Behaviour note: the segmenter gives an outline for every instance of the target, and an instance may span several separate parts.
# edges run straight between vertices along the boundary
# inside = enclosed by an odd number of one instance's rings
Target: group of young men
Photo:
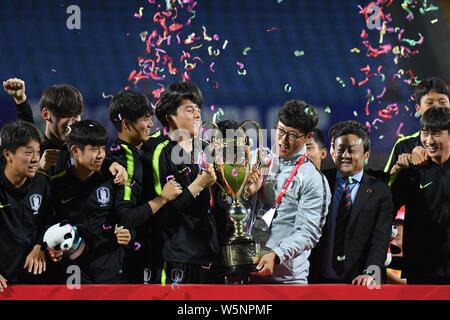
[[[84,105],[81,93],[71,85],[56,85],[44,90],[40,102],[41,114],[46,123],[44,138],[33,124],[33,115],[25,93],[25,82],[15,78],[3,82],[4,90],[15,99],[18,121],[4,125],[1,132],[0,183],[0,292],[9,284],[28,283],[66,283],[68,266],[77,265],[81,271],[81,283],[224,283],[227,270],[223,247],[233,230],[233,224],[227,213],[231,201],[217,186],[214,164],[200,167],[193,140],[201,119],[203,96],[198,87],[191,82],[176,82],[169,85],[156,105],[155,115],[165,129],[151,135],[153,110],[146,96],[134,90],[124,90],[114,95],[110,102],[109,117],[119,135],[110,149],[106,150],[108,134],[102,125],[92,120],[81,120]],[[379,280],[373,272],[377,268],[385,281],[385,262],[396,211],[406,204],[403,239],[403,276],[410,283],[449,283],[450,275],[449,257],[450,108],[448,84],[436,77],[422,81],[415,89],[416,108],[421,114],[419,133],[398,140],[383,172],[364,169],[370,157],[370,133],[367,127],[354,121],[339,122],[330,129],[330,153],[336,168],[320,171],[320,163],[327,155],[323,135],[317,128],[318,114],[314,107],[301,100],[290,100],[279,110],[272,161],[266,171],[252,169],[241,202],[252,211],[247,222],[249,232],[261,242],[262,254],[251,277],[251,283],[351,283],[365,286]],[[49,227],[58,224],[71,224],[79,236],[68,251],[45,244],[44,236]],[[217,124],[221,130],[237,128],[233,121],[223,121]],[[265,218],[266,228],[259,228],[256,221]]]

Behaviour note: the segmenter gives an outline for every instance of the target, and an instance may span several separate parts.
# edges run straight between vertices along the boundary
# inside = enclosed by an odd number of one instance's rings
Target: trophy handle
[[[259,124],[254,121],[250,120],[245,120],[247,121],[242,122],[239,127],[241,128],[248,124],[250,124],[254,126],[257,131],[258,135],[258,143],[257,162],[257,169],[259,170],[264,164],[262,163],[262,159],[263,157],[262,152],[263,138],[261,129],[259,125]]]

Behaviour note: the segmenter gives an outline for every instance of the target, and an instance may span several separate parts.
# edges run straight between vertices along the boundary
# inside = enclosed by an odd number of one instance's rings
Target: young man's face
[[[364,148],[363,144],[362,139],[357,136],[353,134],[347,134],[349,135],[344,135],[337,138],[334,145],[335,151],[335,163],[337,170],[341,172],[343,176],[347,177],[352,176],[356,174],[361,171],[364,167],[364,160],[368,161],[370,154],[370,150],[364,153]]]
[[[432,89],[428,93],[421,97],[420,102],[419,100],[419,105],[416,105],[416,111],[420,112],[423,115],[427,110],[433,106],[437,106],[438,105],[444,107],[450,108],[450,104],[449,97],[448,95],[439,93]]]
[[[31,140],[27,145],[17,148],[15,153],[8,150],[4,150],[4,155],[7,161],[6,164],[7,170],[11,170],[11,172],[14,172],[14,175],[23,178],[30,178],[34,177],[37,171],[39,166],[40,154],[40,143],[35,140]]]
[[[286,126],[279,120],[276,126],[276,140],[277,152],[280,158],[290,158],[302,149],[306,141],[312,134],[312,133],[306,136],[306,134],[295,128]]]
[[[201,111],[199,107],[189,99],[186,99],[182,101],[180,106],[178,107],[175,115],[169,115],[172,121],[175,128],[176,129],[187,131],[192,138],[195,134],[195,130],[201,125]]]
[[[76,146],[72,147],[73,156],[74,156],[76,164],[84,167],[91,171],[98,172],[100,171],[103,161],[105,157],[105,146],[96,146],[86,145],[83,151]]]
[[[81,115],[67,116],[62,116],[51,113],[48,109],[44,108],[42,114],[45,120],[49,130],[52,136],[56,137],[60,142],[65,142],[65,134],[68,126],[72,125],[73,123],[81,121]]]
[[[422,130],[420,137],[422,144],[425,148],[430,158],[438,162],[443,158],[448,157],[450,150],[450,139],[448,130],[443,130],[435,132],[428,130]]]
[[[142,117],[138,118],[135,122],[128,122],[128,124],[126,128],[125,129],[126,134],[129,136],[130,140],[137,142],[135,143],[140,143],[148,140],[150,136],[150,132],[152,127],[153,127],[153,123],[151,119],[151,116],[144,116],[146,117]],[[124,129],[121,130],[124,131]]]
[[[312,160],[316,167],[320,169],[321,163],[321,161],[325,158],[327,154],[327,150],[319,145],[314,139],[313,137],[307,139],[306,143],[307,153],[308,157]]]

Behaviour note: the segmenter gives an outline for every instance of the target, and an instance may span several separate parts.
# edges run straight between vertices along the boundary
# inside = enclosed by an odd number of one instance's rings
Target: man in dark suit
[[[335,155],[334,160],[336,168],[323,171],[329,183],[332,194],[332,200],[326,222],[323,229],[322,237],[312,253],[310,271],[309,283],[351,283],[357,285],[373,285],[376,280],[383,281],[375,276],[371,271],[379,270],[378,275],[382,277],[391,231],[394,213],[394,208],[389,187],[382,181],[371,176],[364,171],[364,166],[370,157],[370,138],[367,131],[356,125],[349,124],[338,131],[333,138]]]

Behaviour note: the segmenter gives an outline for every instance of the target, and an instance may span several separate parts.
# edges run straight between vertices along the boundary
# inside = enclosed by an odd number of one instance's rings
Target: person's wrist
[[[161,194],[159,197],[160,198],[160,202],[163,204],[166,204],[168,201],[168,199]]]
[[[18,105],[24,103],[27,99],[26,95],[25,94],[20,98],[13,97],[16,104]]]

